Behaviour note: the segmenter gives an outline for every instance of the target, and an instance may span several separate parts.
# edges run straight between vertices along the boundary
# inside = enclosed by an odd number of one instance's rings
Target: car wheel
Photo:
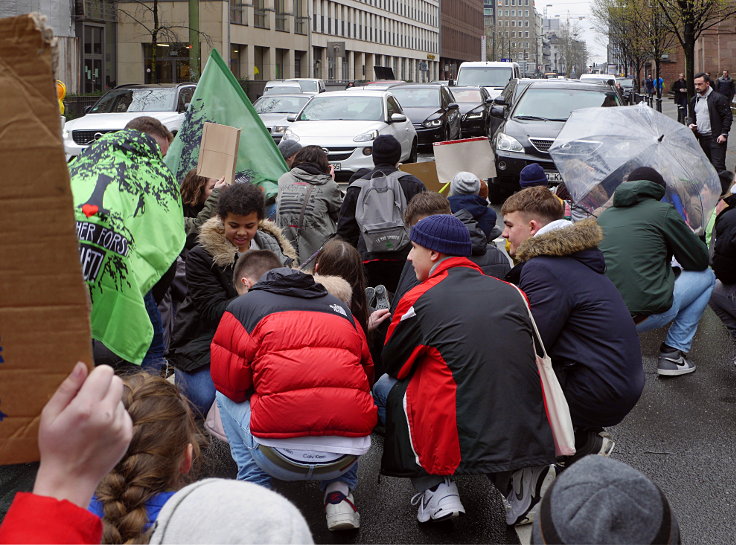
[[[417,162],[418,154],[418,146],[417,141],[415,138],[412,143],[412,145],[409,157],[407,161],[409,163],[415,163]]]

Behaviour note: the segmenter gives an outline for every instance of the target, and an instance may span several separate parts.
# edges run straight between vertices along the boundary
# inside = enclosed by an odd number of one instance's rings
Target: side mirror
[[[484,103],[487,104],[493,104],[495,100],[489,97],[485,99]]]
[[[287,119],[288,122],[295,122],[297,117],[297,114],[289,114],[286,119]]]
[[[389,121],[392,122],[404,122],[408,119],[407,118],[404,114],[397,113],[393,113],[395,114],[392,114]]]
[[[499,96],[495,98],[494,97],[493,102],[494,104],[502,106],[506,106],[508,104],[507,103],[503,97]]]
[[[448,80],[448,86],[451,87],[457,86],[456,85],[456,80],[452,79]]]
[[[449,104],[448,105],[448,109],[452,110],[453,109],[458,109],[459,107],[460,106],[456,103],[451,103]]]
[[[83,110],[83,113],[86,114],[91,110],[92,106],[85,106]]]
[[[505,117],[506,109],[504,106],[494,105],[491,108],[491,115],[494,117],[499,118],[503,118]]]

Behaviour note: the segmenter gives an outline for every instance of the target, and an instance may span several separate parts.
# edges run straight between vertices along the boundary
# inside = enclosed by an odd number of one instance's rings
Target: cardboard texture
[[[0,20],[0,86],[3,96],[0,102],[0,168],[3,173],[2,198],[3,212],[0,216],[0,465],[38,461],[37,435],[40,416],[43,406],[77,361],[92,362],[87,294],[82,279],[69,178],[62,142],[52,66],[52,38],[50,30],[44,28],[39,16],[26,15]]]
[[[438,179],[435,160],[425,162],[401,164],[398,169],[413,175],[424,183],[424,184],[429,191],[440,192],[442,185]]]
[[[234,182],[240,136],[240,129],[215,123],[205,122],[203,132],[197,169],[197,175],[209,178],[225,178],[225,183],[230,184]]]
[[[474,173],[480,180],[496,177],[495,156],[487,137],[478,137],[453,141],[434,143],[433,148],[438,179],[443,184],[449,183],[457,172],[464,171]]]

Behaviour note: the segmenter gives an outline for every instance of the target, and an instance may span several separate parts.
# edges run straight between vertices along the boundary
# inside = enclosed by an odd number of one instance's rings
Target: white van
[[[455,84],[457,86],[477,86],[486,87],[492,99],[500,95],[508,82],[512,79],[521,77],[518,63],[512,62],[484,62],[463,62],[460,66]]]
[[[580,81],[591,81],[608,82],[612,80],[615,80],[616,76],[615,75],[596,73],[586,73],[579,76]]]

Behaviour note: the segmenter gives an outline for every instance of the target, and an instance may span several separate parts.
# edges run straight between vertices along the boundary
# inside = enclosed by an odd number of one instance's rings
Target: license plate
[[[330,163],[334,168],[335,171],[340,171],[341,169],[341,163],[339,162],[330,162]]]
[[[560,173],[558,172],[549,171],[545,171],[546,176],[549,183],[554,183],[558,184],[563,182],[563,179]]]

